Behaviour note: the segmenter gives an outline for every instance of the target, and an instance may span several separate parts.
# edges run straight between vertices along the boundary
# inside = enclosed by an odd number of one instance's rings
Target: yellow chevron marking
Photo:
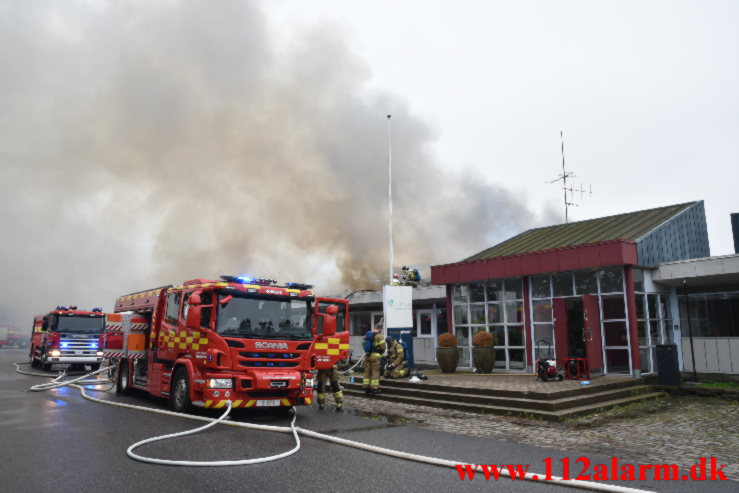
[[[237,400],[233,402],[232,407],[236,408],[240,406],[242,404],[243,400]]]
[[[287,399],[281,399],[280,402],[285,406],[291,406],[290,401]]]
[[[305,398],[305,402],[308,406],[309,405],[312,403],[312,399],[308,398]]]
[[[205,406],[203,407],[209,408],[211,405],[213,401],[211,400],[206,400],[205,402]]]
[[[251,407],[255,405],[256,400],[249,400],[244,407]]]
[[[224,400],[217,402],[215,406],[213,407],[217,408],[221,408],[225,406],[226,405],[226,401]]]

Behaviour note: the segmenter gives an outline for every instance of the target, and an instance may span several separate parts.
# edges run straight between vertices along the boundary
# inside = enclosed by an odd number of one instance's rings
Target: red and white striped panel
[[[125,358],[126,354],[122,351],[104,351],[103,357],[108,358]]]

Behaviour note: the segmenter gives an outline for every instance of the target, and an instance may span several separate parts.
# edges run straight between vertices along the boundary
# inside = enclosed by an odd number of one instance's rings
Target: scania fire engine
[[[105,356],[118,365],[117,390],[140,389],[152,395],[167,398],[175,412],[186,412],[194,406],[208,408],[223,408],[229,400],[234,408],[291,406],[310,404],[313,398],[312,370],[332,367],[338,360],[348,357],[349,342],[347,301],[342,299],[317,298],[309,285],[293,283],[278,286],[274,280],[222,275],[220,280],[193,279],[178,287],[168,286],[121,296],[116,302],[113,314],[109,314],[106,325]]]
[[[30,355],[31,366],[40,367],[48,372],[54,364],[70,365],[72,369],[84,369],[84,365],[90,365],[94,371],[99,369],[103,354],[102,345],[104,336],[105,316],[101,308],[95,308],[90,311],[78,310],[76,306],[58,306],[56,309],[44,315],[39,315],[34,318],[33,331],[30,346]]]

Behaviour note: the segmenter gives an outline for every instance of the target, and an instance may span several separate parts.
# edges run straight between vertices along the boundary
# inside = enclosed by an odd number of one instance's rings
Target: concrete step
[[[635,395],[652,391],[651,387],[644,385],[602,390],[598,392],[583,392],[571,397],[558,397],[558,395],[546,394],[546,398],[500,397],[496,395],[480,395],[457,392],[462,389],[446,387],[446,391],[430,390],[422,386],[410,387],[392,385],[382,386],[383,395],[397,397],[405,396],[432,401],[452,401],[472,405],[497,406],[501,407],[548,411],[552,412],[585,405],[591,405],[611,400],[630,397]],[[343,383],[344,388],[363,393],[362,384]]]
[[[409,393],[404,394],[386,393],[384,391],[373,399],[376,399],[404,403],[414,405],[460,410],[474,413],[519,416],[550,421],[561,421],[569,417],[589,414],[614,407],[650,399],[664,398],[666,394],[662,392],[640,392],[634,395],[614,397],[610,399],[587,403],[580,399],[573,399],[561,408],[556,410],[544,410],[521,405],[530,403],[520,402],[516,406],[510,405],[471,403],[455,400],[453,395],[449,395],[447,399],[431,399],[424,397],[418,397]],[[364,391],[355,384],[351,387],[345,386],[345,393],[349,395],[364,396]]]

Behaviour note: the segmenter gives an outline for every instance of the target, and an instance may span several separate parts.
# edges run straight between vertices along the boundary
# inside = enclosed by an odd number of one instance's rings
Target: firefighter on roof
[[[343,406],[343,394],[339,382],[339,372],[335,364],[330,370],[318,370],[317,378],[318,384],[318,391],[317,400],[320,411],[324,409],[326,396],[326,381],[328,380],[330,383],[336,405],[336,411],[341,411]]]
[[[372,396],[380,393],[381,358],[386,349],[386,344],[382,333],[383,327],[382,322],[378,322],[375,326],[373,330],[364,337],[370,339],[369,346],[369,350],[365,347],[366,353],[365,357],[363,385],[366,396]]]
[[[384,376],[387,378],[402,378],[409,375],[409,369],[405,368],[407,363],[406,358],[402,344],[398,341],[389,337],[387,338],[388,354],[388,363],[386,367]]]

